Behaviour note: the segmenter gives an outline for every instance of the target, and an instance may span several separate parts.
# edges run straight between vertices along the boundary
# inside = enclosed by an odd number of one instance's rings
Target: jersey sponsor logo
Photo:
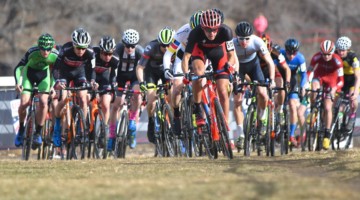
[[[150,51],[152,47],[150,46],[152,45],[148,45],[145,47],[145,51]]]
[[[338,71],[338,76],[343,76],[344,74],[343,68],[339,68]]]
[[[228,51],[234,50],[234,44],[232,40],[228,41],[226,43],[227,52]]]
[[[97,74],[101,74],[108,70],[109,70],[109,68],[101,66],[95,66],[95,68],[94,69]]]
[[[79,67],[84,63],[86,62],[84,61],[75,61],[71,60],[66,57],[64,59],[64,63],[69,66],[72,67]]]
[[[186,29],[180,32],[176,33],[176,35],[180,35],[184,33],[189,33],[190,31],[190,29]]]
[[[264,55],[268,53],[268,50],[266,46],[262,46],[261,45],[260,50],[262,53]]]

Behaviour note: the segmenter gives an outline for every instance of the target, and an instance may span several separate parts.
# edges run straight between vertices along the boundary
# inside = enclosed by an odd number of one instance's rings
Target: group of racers
[[[305,94],[305,88],[310,87],[315,90],[321,87],[329,88],[328,94],[324,100],[325,115],[323,148],[328,149],[333,104],[332,97],[341,90],[349,94],[351,102],[351,111],[346,129],[351,130],[355,121],[360,82],[359,62],[356,55],[351,49],[351,40],[344,35],[335,41],[325,40],[321,42],[319,51],[311,59],[310,64],[307,68],[305,56],[299,51],[301,45],[299,40],[292,38],[287,39],[283,47],[272,42],[268,34],[255,35],[253,25],[245,21],[239,22],[234,29],[235,37],[231,28],[224,24],[224,13],[217,9],[210,9],[202,11],[196,11],[190,18],[189,22],[180,27],[177,31],[169,27],[164,27],[158,34],[157,38],[147,43],[144,48],[139,44],[140,34],[135,29],[128,29],[123,32],[121,42],[117,43],[112,36],[103,36],[95,48],[90,45],[92,41],[89,32],[82,28],[75,29],[71,36],[72,40],[62,45],[56,45],[53,37],[47,33],[40,36],[37,44],[29,49],[14,70],[17,91],[21,93],[21,103],[19,109],[20,127],[15,139],[15,146],[20,147],[23,142],[26,110],[30,102],[30,94],[35,83],[39,91],[39,104],[36,116],[36,126],[33,144],[34,149],[42,143],[41,133],[48,108],[48,97],[53,98],[54,121],[53,144],[57,147],[62,146],[60,113],[64,109],[66,94],[65,88],[71,83],[77,87],[89,85],[95,90],[99,90],[99,97],[104,115],[105,132],[109,137],[107,148],[110,152],[113,148],[119,112],[124,102],[121,92],[117,93],[115,100],[112,104],[110,90],[117,87],[124,87],[129,80],[132,88],[147,93],[147,110],[149,118],[147,135],[150,142],[154,143],[154,111],[156,98],[156,85],[160,79],[163,83],[171,79],[172,87],[170,101],[174,111],[173,129],[176,135],[181,135],[180,110],[179,106],[184,83],[190,79],[190,74],[203,75],[210,62],[213,71],[222,71],[215,76],[218,95],[225,117],[229,120],[231,81],[256,81],[260,83],[268,82],[271,87],[286,87],[288,91],[288,99],[285,103],[285,92],[279,92],[275,100],[277,113],[283,116],[283,107],[288,105],[290,113],[290,142],[297,147],[295,131],[299,123],[300,131],[304,131],[306,105],[302,104],[300,100]],[[237,138],[236,145],[241,149],[244,136],[243,126],[244,118],[242,104],[244,93],[233,95],[234,105],[233,111],[237,127],[235,133],[229,135],[232,142]],[[129,114],[130,148],[136,148],[136,131],[142,95],[133,94]],[[193,80],[192,84],[196,125],[201,127],[205,122],[201,105],[202,80]],[[267,123],[267,112],[268,94],[265,87],[257,87],[258,116],[260,121],[259,129],[262,133]],[[81,107],[86,117],[88,110],[88,90],[78,91]],[[311,103],[316,99],[314,93],[311,97]]]

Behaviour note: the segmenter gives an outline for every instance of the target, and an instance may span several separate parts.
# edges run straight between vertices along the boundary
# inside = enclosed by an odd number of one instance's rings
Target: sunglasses
[[[74,47],[78,50],[86,50],[88,48],[80,47]]]
[[[250,37],[238,37],[238,39],[242,41],[246,40],[250,40]]]
[[[322,53],[323,56],[331,56],[333,54],[326,54]]]
[[[40,50],[45,51],[51,51],[52,48],[44,48],[40,47]]]
[[[135,47],[135,45],[125,44],[125,47],[130,49],[130,48],[134,49]]]
[[[204,31],[208,33],[214,33],[218,32],[218,28],[213,28],[215,29],[209,28],[203,28]]]
[[[100,52],[104,55],[107,56],[112,56],[114,54],[112,53],[104,52]]]
[[[286,51],[286,54],[291,55],[296,55],[297,53],[297,51],[294,52],[290,51]]]

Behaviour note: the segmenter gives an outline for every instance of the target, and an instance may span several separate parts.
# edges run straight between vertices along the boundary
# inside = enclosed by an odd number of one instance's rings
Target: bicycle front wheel
[[[117,130],[115,146],[114,154],[115,158],[125,158],[126,153],[126,149],[128,142],[128,127],[129,121],[128,114],[127,110],[125,110],[121,112],[121,115]]]
[[[223,110],[218,99],[215,99],[214,102],[216,113],[216,118],[219,131],[220,135],[220,139],[222,150],[224,155],[230,159],[233,159],[233,153],[227,129],[227,125],[225,120],[225,116],[224,115]]]
[[[84,159],[85,157],[86,148],[88,144],[89,140],[88,139],[88,135],[86,132],[86,124],[83,112],[80,107],[74,106],[73,109],[73,121],[71,126],[72,134],[71,142],[70,147],[70,159]]]
[[[176,151],[177,147],[176,142],[176,138],[174,132],[173,133],[172,123],[174,120],[173,114],[172,112],[169,104],[165,104],[164,103],[162,112],[163,116],[163,126],[164,140],[166,147],[168,155],[168,156],[172,157],[176,155],[178,155],[179,152]]]
[[[28,116],[26,121],[24,135],[22,151],[22,159],[25,160],[29,160],[31,151],[31,147],[33,139],[33,135],[35,131],[35,113],[31,111],[29,112],[31,112]]]
[[[101,159],[106,159],[107,155],[107,142],[108,136],[105,132],[105,128],[104,117],[102,111],[99,109],[97,113],[95,114],[94,125],[93,134],[94,138],[93,143],[93,156],[97,159],[103,158]]]
[[[245,135],[244,142],[244,156],[250,156],[251,146],[252,141],[253,137],[253,132],[255,131],[256,115],[256,109],[254,105],[252,103],[248,108],[246,118],[245,116],[245,121],[244,134]]]

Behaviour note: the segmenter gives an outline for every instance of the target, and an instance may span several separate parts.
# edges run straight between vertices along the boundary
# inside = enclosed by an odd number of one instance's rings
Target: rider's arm
[[[272,58],[271,57],[270,53],[266,53],[264,56],[264,59],[267,64],[267,65],[269,68],[269,78],[272,80],[274,80],[275,76],[275,65]]]
[[[354,72],[355,81],[354,84],[354,88],[359,88],[360,86],[360,64],[358,59],[355,55],[352,65]],[[354,95],[356,99],[359,93],[359,89],[354,89]]]
[[[174,53],[175,53],[177,49],[180,44],[180,42],[176,40],[175,39],[167,49],[163,57],[163,61],[164,69],[170,69],[171,61],[171,59]]]
[[[182,60],[182,69],[184,73],[188,73],[189,71],[188,67],[189,68],[188,64],[191,57],[191,53],[185,52]]]
[[[31,48],[27,51],[23,57],[17,65],[14,70],[14,76],[16,85],[18,85],[20,80],[21,75],[22,77],[22,72],[29,59],[30,54],[34,49],[34,47]]]
[[[280,66],[283,70],[284,68],[285,74],[285,80],[286,82],[290,82],[291,76],[291,72],[290,68],[286,62],[284,55],[279,52],[278,57],[279,62],[278,66]]]

